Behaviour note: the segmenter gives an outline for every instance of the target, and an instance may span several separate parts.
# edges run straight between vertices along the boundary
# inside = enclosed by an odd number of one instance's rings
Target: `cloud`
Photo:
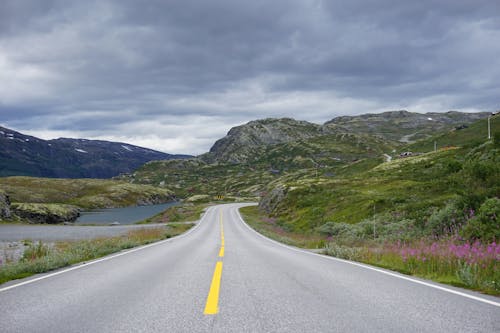
[[[404,2],[392,0],[376,1],[322,1],[318,0],[274,1],[150,1],[146,3],[134,1],[25,1],[7,0],[0,3],[0,81],[9,83],[0,85],[0,124],[52,138],[59,135],[118,140],[175,153],[202,153],[233,126],[257,118],[286,116],[323,123],[336,115],[357,114],[403,108],[418,112],[455,110],[473,111],[498,109],[500,62],[500,24],[497,19],[500,13],[498,1],[430,1]]]

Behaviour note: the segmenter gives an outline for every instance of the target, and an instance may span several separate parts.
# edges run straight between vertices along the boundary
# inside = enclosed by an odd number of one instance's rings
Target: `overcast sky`
[[[490,111],[500,109],[500,0],[399,1],[253,0],[104,1],[0,0],[0,125],[44,138],[73,137],[122,141],[171,153],[202,154],[233,126],[258,118],[273,117],[288,117],[322,123],[336,116],[404,109],[417,112],[472,111]]]

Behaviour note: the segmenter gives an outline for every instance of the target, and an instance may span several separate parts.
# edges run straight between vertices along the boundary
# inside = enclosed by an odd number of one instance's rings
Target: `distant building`
[[[403,152],[399,154],[399,157],[403,157],[401,158],[406,157],[413,156],[413,153],[411,152]]]

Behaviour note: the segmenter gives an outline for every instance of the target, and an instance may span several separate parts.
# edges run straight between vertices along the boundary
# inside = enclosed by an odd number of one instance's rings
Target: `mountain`
[[[476,121],[487,117],[490,113],[485,112],[477,113],[466,113],[451,111],[444,113],[428,113],[424,114],[405,111],[391,111],[378,114],[367,114],[355,116],[344,116],[335,118],[322,125],[288,118],[270,118],[251,121],[245,124],[231,128],[226,136],[216,141],[209,152],[200,156],[202,160],[208,163],[246,163],[259,158],[264,152],[268,148],[279,144],[297,142],[308,139],[331,135],[356,135],[375,137],[393,145],[415,142],[420,139],[427,138],[439,132],[443,132],[458,128],[463,128]],[[358,142],[360,137],[351,137]],[[326,144],[329,140],[323,140]]]
[[[257,153],[264,147],[271,145],[305,139],[324,134],[322,126],[304,121],[299,121],[289,118],[270,118],[259,120],[251,121],[243,125],[231,128],[227,135],[221,139],[217,140],[208,153],[201,156],[204,161],[211,162],[242,163],[246,161]]]
[[[0,176],[12,176],[16,175],[59,178],[108,178],[132,171],[148,161],[190,157],[186,155],[172,155],[124,143],[95,140],[62,138],[51,140],[44,140],[23,134],[0,126]]]
[[[452,111],[441,113],[419,113],[403,111],[392,111],[375,114],[366,114],[355,116],[345,116],[337,117],[325,123],[326,130],[334,130],[347,132],[371,134],[385,139],[399,141],[405,143],[414,142],[418,140],[432,136],[439,131],[450,130],[456,127],[462,127],[481,119],[486,118],[490,113],[486,112],[472,113],[467,113]]]

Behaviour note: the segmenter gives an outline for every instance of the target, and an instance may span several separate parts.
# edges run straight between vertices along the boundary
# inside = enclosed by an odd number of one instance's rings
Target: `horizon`
[[[174,153],[136,144],[132,142],[120,141],[116,141],[102,138],[74,137],[61,136],[57,137],[43,137],[36,135],[38,131],[21,130],[0,124],[0,126],[20,133],[26,135],[35,137],[41,139],[46,140],[69,139],[87,140],[96,141],[108,141],[136,146],[174,155],[186,155],[197,156],[208,152],[216,141],[226,136],[230,129],[236,126],[241,126],[253,121],[268,119],[281,119],[285,118],[292,119],[299,121],[305,121],[319,125],[323,125],[327,122],[339,117],[352,116],[360,116],[404,111],[411,113],[428,114],[456,112],[465,113],[471,113],[496,112],[494,111],[466,111],[450,110],[439,112],[415,112],[402,109],[400,110],[389,110],[378,112],[370,112],[352,115],[339,115],[322,122],[314,122],[287,116],[279,117],[269,117],[265,118],[251,119],[235,125],[227,129],[224,135],[214,140],[206,150],[200,153],[178,152]]]

